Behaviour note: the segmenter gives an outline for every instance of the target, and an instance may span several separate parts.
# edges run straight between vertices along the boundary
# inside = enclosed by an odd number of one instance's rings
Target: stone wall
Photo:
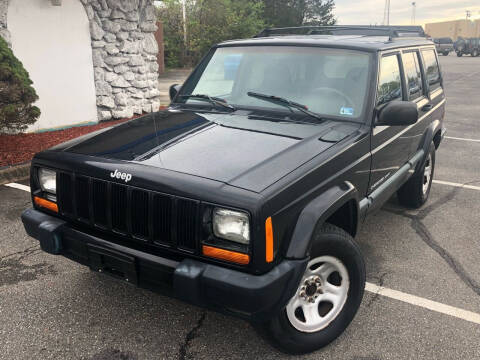
[[[152,0],[81,0],[85,8],[90,24],[90,30],[92,41],[92,51],[98,113],[98,120],[107,120],[111,118],[122,118],[145,112],[157,111],[160,106],[158,84],[158,65],[157,60],[158,46],[154,34],[156,30],[156,15]]]
[[[89,20],[90,28],[98,116],[98,120],[104,120],[128,117],[145,112],[157,111],[160,105],[158,85],[158,65],[157,60],[158,46],[154,33],[157,29],[155,9],[151,0],[78,0],[83,4]],[[10,34],[7,28],[8,0],[0,0],[0,34],[10,45]]]

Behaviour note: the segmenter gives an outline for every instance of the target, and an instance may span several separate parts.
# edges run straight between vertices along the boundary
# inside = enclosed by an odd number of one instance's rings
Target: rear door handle
[[[427,104],[425,105],[420,109],[423,111],[430,111],[433,107],[433,105],[431,104]]]

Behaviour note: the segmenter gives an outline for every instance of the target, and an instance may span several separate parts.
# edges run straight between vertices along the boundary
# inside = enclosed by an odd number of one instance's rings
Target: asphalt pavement
[[[480,311],[480,128],[479,124],[480,58],[450,56],[440,57],[447,95],[446,125],[448,133],[437,154],[435,181],[455,183],[458,187],[434,182],[428,203],[418,211],[404,210],[393,197],[378,213],[367,220],[357,239],[366,258],[368,282],[402,293],[404,301],[367,291],[359,312],[345,333],[333,343],[320,351],[297,358],[306,359],[480,359],[480,323],[472,320]],[[66,259],[41,252],[37,242],[26,235],[20,220],[21,211],[30,206],[30,193],[0,185],[0,359],[77,359],[114,360],[139,359],[286,359],[293,358],[272,348],[247,322],[192,306],[179,301],[144,290],[91,271]],[[469,310],[466,319],[455,315],[457,310]],[[441,312],[446,304],[454,316]],[[470,184],[470,188],[462,188],[460,184]],[[429,307],[428,299],[436,303]]]

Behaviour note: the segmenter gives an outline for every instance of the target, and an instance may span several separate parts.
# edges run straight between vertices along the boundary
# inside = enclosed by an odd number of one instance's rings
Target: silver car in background
[[[435,44],[437,52],[437,53],[442,54],[445,56],[448,56],[450,52],[454,51],[453,40],[450,38],[446,37],[444,38],[434,38],[433,40]]]

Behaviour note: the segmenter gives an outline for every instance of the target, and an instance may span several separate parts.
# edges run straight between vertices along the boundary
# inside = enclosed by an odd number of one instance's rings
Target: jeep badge
[[[126,184],[127,183],[132,179],[132,175],[128,173],[118,171],[118,169],[116,169],[115,172],[111,172],[110,175],[113,178],[124,180]]]

